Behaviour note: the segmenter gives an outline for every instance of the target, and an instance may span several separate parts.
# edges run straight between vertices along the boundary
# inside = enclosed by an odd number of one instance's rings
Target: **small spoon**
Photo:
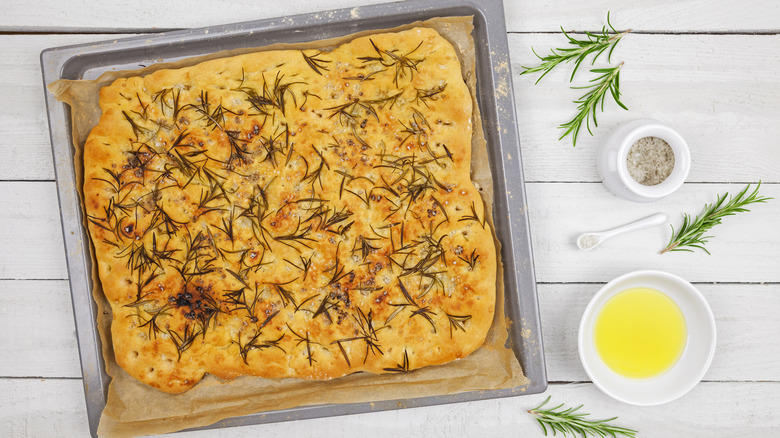
[[[667,215],[663,213],[658,213],[653,215],[607,231],[590,233],[585,233],[579,236],[577,240],[577,246],[583,250],[591,250],[609,238],[625,233],[665,223],[668,219]]]

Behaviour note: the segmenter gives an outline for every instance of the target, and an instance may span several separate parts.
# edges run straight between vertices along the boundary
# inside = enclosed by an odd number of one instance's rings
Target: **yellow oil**
[[[606,365],[613,371],[625,377],[641,379],[653,377],[662,374],[672,367],[680,357],[686,345],[687,333],[685,320],[681,311],[674,301],[659,291],[648,288],[632,288],[619,293],[606,302],[596,319],[594,330],[594,341],[597,352]]]

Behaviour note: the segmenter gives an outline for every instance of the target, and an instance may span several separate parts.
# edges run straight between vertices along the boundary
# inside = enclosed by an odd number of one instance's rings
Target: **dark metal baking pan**
[[[265,46],[276,43],[294,43],[338,37],[362,31],[388,28],[436,17],[473,15],[476,56],[477,97],[488,147],[494,181],[493,217],[505,268],[506,316],[511,320],[509,342],[530,382],[525,386],[503,390],[466,392],[458,394],[369,403],[318,405],[269,412],[223,420],[209,427],[223,427],[350,414],[407,407],[416,407],[538,393],[546,389],[547,383],[526,203],[502,0],[448,0],[442,1],[422,0],[376,5],[311,14],[171,32],[126,39],[47,49],[41,55],[44,86],[60,79],[92,79],[109,70],[137,69],[141,65],[169,61],[232,49]],[[94,436],[106,399],[109,379],[104,370],[101,344],[96,325],[96,305],[91,294],[91,263],[88,240],[77,193],[69,108],[46,92],[46,99],[67,261],[90,428]]]

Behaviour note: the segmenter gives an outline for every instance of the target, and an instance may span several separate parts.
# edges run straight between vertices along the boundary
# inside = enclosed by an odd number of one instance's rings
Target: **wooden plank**
[[[44,377],[81,377],[81,373],[75,328],[68,282],[63,280],[47,281],[26,281],[0,280],[0,333],[4,333],[0,340],[0,376],[17,377],[39,376]]]
[[[30,437],[34,436],[83,437],[89,436],[84,392],[81,379],[34,379],[0,379],[0,435],[7,437]]]
[[[637,118],[654,118],[676,126],[690,144],[693,162],[689,181],[704,182],[757,181],[780,182],[780,148],[775,146],[780,135],[780,88],[780,58],[765,55],[780,50],[780,36],[688,35],[629,35],[621,42],[614,55],[614,61],[625,60],[621,86],[629,112],[618,109],[610,101],[600,118],[600,125],[594,138],[583,132],[575,149],[569,139],[558,141],[560,131],[556,126],[574,115],[575,106],[570,102],[580,95],[568,87],[568,76],[563,70],[552,73],[534,87],[535,77],[519,76],[522,66],[534,63],[531,47],[543,52],[561,42],[562,36],[537,34],[517,35],[512,33],[509,37],[521,143],[526,181],[599,181],[595,166],[598,144],[616,124]],[[0,94],[16,104],[0,106],[0,132],[6,133],[0,141],[0,180],[38,180],[54,178],[38,56],[43,48],[120,37],[116,35],[2,35],[0,47],[5,55],[0,61]],[[584,83],[588,77],[580,73],[577,85]]]
[[[606,22],[606,13],[611,11],[611,22],[618,29],[632,29],[645,32],[730,32],[777,31],[780,24],[776,19],[780,14],[780,4],[769,0],[750,0],[739,3],[724,1],[690,0],[683,2],[670,2],[658,3],[641,0],[628,0],[617,3],[607,0],[593,0],[585,2],[522,2],[505,0],[504,4],[508,31],[519,32],[558,31],[562,25],[567,30],[584,30],[599,31]]]
[[[671,272],[693,282],[779,282],[780,276],[777,261],[780,257],[780,229],[777,225],[777,219],[780,215],[780,184],[761,186],[761,194],[775,199],[767,203],[750,206],[750,212],[727,218],[709,234],[714,236],[706,246],[712,254],[680,252],[658,254],[668,242],[671,232],[669,226],[660,226],[616,237],[589,251],[577,250],[575,242],[580,233],[609,229],[660,212],[668,214],[671,225],[680,226],[683,213],[698,214],[706,203],[714,202],[718,194],[729,192],[734,194],[743,188],[743,184],[686,184],[677,192],[663,200],[648,204],[640,204],[616,198],[601,184],[532,183],[527,185],[528,203],[537,281],[544,282],[605,282],[624,273],[640,269],[657,269]]]
[[[749,0],[741,2],[694,0],[683,2],[667,2],[661,7],[654,3],[638,0],[632,0],[616,3],[603,0],[576,3],[504,1],[507,29],[516,32],[556,31],[563,25],[566,29],[599,30],[604,23],[607,12],[612,10],[612,19],[615,26],[646,31],[672,32],[677,31],[769,31],[778,29],[777,18],[780,14],[780,7],[773,0]],[[23,2],[12,2],[0,19],[0,31],[26,31],[31,28],[40,31],[107,30],[116,29],[141,29],[197,27],[306,13],[380,3],[387,0],[332,0],[289,2],[270,9],[264,2],[235,4],[229,1],[194,0],[185,8],[162,8],[152,0],[105,2],[83,1],[73,4],[49,0],[37,2],[36,8],[27,7]],[[58,17],[55,23],[48,17]]]
[[[183,432],[177,435],[186,438],[266,437],[287,436],[306,438],[320,438],[354,436],[370,436],[378,438],[394,438],[413,432],[414,436],[438,437],[463,436],[517,436],[544,437],[535,419],[524,411],[539,404],[549,395],[554,403],[563,403],[573,407],[583,403],[583,411],[591,414],[591,419],[603,419],[618,416],[614,424],[638,430],[643,438],[678,436],[730,436],[773,437],[780,426],[780,384],[773,382],[719,383],[701,383],[689,393],[676,401],[658,407],[640,407],[627,405],[610,399],[591,384],[553,384],[545,394],[381,412],[205,431]],[[81,380],[0,379],[0,434],[5,437],[50,436],[88,436],[88,430]]]
[[[744,185],[716,184],[687,184],[672,196],[651,204],[638,204],[616,198],[600,184],[532,183],[527,185],[528,201],[537,278],[541,282],[604,282],[631,270],[654,268],[675,273],[691,281],[726,282],[779,282],[780,275],[776,262],[780,257],[780,228],[776,227],[780,211],[780,184],[762,185],[761,193],[776,200],[754,206],[751,212],[728,218],[713,231],[714,238],[707,246],[712,253],[670,253],[658,255],[670,236],[669,228],[659,227],[614,238],[593,251],[586,252],[576,249],[574,241],[581,232],[611,228],[660,211],[669,214],[671,224],[679,225],[684,211],[696,215],[705,203],[714,201],[718,194],[739,191]],[[67,279],[55,187],[54,182],[0,182],[0,223],[4,224],[0,232],[0,279]]]
[[[104,31],[111,32],[117,29],[147,31],[200,27],[305,14],[386,2],[386,0],[328,0],[287,2],[270,8],[266,2],[237,4],[230,1],[219,0],[215,2],[199,0],[188,3],[186,7],[160,7],[159,3],[152,0],[121,0],[105,4],[98,2],[80,0],[78,7],[74,4],[67,6],[54,1],[44,1],[35,8],[26,8],[19,5],[11,5],[7,16],[0,18],[0,30],[21,31],[55,32]],[[60,17],[57,23],[53,23],[48,17]],[[327,17],[327,12],[323,12],[323,17]]]
[[[0,279],[67,279],[61,222],[55,184],[51,182],[0,182],[0,234]]]
[[[534,86],[539,74],[519,76],[523,66],[539,65],[530,47],[545,55],[551,47],[560,47],[565,40],[561,35],[525,35],[509,34],[513,80],[526,181],[600,181],[595,166],[599,144],[617,124],[640,118],[655,119],[675,127],[686,140],[691,150],[692,164],[688,181],[709,182],[780,181],[780,150],[777,146],[780,131],[780,59],[765,53],[780,53],[780,36],[708,35],[628,35],[622,39],[612,57],[613,65],[624,62],[621,72],[622,100],[630,111],[621,110],[610,98],[598,116],[599,124],[591,138],[584,127],[574,148],[570,137],[558,140],[563,131],[557,127],[575,116],[578,107],[571,102],[583,94],[582,90],[569,89],[572,66],[560,66]],[[584,64],[571,85],[584,86],[593,76]],[[596,65],[602,67],[609,65],[605,58]]]
[[[3,54],[0,64],[0,96],[4,97],[6,104],[0,106],[0,130],[3,134],[0,138],[0,180],[54,180],[54,175],[48,125],[41,74],[40,53],[43,49],[56,46],[77,44],[116,37],[116,35],[1,35],[0,40],[0,50]]]
[[[717,343],[715,356],[708,372],[704,377],[704,381],[780,381],[780,343],[774,341],[780,331],[780,321],[777,317],[780,312],[780,285],[715,284],[703,283],[694,285],[705,296],[715,316],[717,331]],[[590,381],[581,365],[578,353],[578,327],[585,308],[592,297],[604,284],[542,284],[538,286],[546,362],[550,381]]]

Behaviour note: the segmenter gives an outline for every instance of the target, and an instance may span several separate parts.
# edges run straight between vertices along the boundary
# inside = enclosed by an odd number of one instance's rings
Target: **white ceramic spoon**
[[[624,233],[662,224],[668,221],[667,215],[663,213],[658,213],[653,215],[610,230],[600,232],[586,233],[579,236],[577,240],[577,246],[583,250],[591,250],[606,240],[613,237]]]

